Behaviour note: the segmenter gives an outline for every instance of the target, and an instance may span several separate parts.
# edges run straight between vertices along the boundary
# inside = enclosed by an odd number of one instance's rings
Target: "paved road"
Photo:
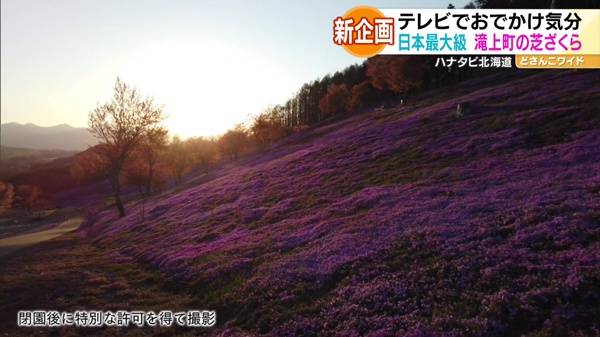
[[[55,238],[69,232],[76,230],[82,224],[84,219],[81,217],[74,217],[63,222],[51,229],[25,234],[13,236],[8,238],[0,239],[0,258],[8,255],[22,248],[32,245]]]

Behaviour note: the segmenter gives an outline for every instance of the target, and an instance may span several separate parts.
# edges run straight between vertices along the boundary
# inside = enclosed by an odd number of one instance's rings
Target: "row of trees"
[[[331,75],[327,75],[321,78],[305,84],[301,86],[297,93],[283,104],[271,108],[265,113],[269,116],[276,117],[281,126],[291,129],[301,126],[314,124],[330,117],[336,113],[327,109],[327,106],[322,107],[322,100],[330,91],[332,87],[343,86],[350,88],[367,80],[366,73],[367,66],[365,62],[357,65],[353,65]]]
[[[88,125],[91,132],[99,139],[101,144],[81,154],[72,169],[74,175],[89,180],[106,178],[112,187],[114,201],[120,216],[126,215],[120,191],[124,183],[134,186],[145,196],[161,189],[169,178],[179,184],[188,171],[197,169],[208,171],[211,166],[222,160],[232,161],[238,159],[241,154],[252,149],[263,149],[298,128],[310,125],[366,107],[379,100],[407,94],[443,82],[452,76],[451,72],[436,70],[430,58],[408,56],[404,57],[378,56],[360,64],[350,66],[344,70],[303,85],[297,93],[284,104],[268,108],[254,117],[247,125],[238,125],[217,138],[193,138],[184,141],[176,137],[169,141],[168,132],[160,125],[165,117],[162,107],[155,104],[151,97],[144,97],[134,88],[117,79],[114,89],[114,97],[110,102],[100,105],[90,113]]]
[[[180,183],[186,172],[195,169],[207,170],[220,160],[235,160],[243,153],[251,149],[263,149],[298,128],[308,126],[364,108],[381,100],[407,96],[417,91],[457,82],[480,70],[434,67],[435,58],[422,56],[376,56],[360,64],[353,65],[305,84],[286,102],[266,109],[252,119],[247,127],[239,125],[217,138],[197,138],[186,140],[175,138],[169,142],[168,132],[160,125],[164,118],[163,108],[155,104],[151,97],[142,97],[138,91],[117,79],[114,96],[110,102],[99,106],[89,114],[89,129],[100,140],[101,144],[79,155],[70,173],[80,180],[92,180],[106,178],[112,187],[115,203],[120,216],[125,216],[125,211],[121,196],[121,185],[125,183],[136,186],[145,196],[161,189],[168,178]],[[520,0],[475,0],[466,7],[495,8],[553,7],[558,8],[566,6],[567,1],[555,0],[524,1]],[[572,8],[598,8],[598,0],[573,0],[567,5]]]
[[[471,70],[454,68],[452,69],[435,67],[435,58],[422,56],[376,56],[360,64],[350,66],[341,71],[304,84],[297,93],[283,104],[268,108],[256,117],[251,124],[251,133],[258,136],[261,143],[268,143],[277,138],[285,135],[297,128],[311,125],[370,106],[382,100],[403,97],[420,90],[454,83],[461,80],[470,75]]]
[[[41,189],[37,185],[25,184],[20,184],[16,185],[8,182],[0,181],[0,216],[9,210],[20,206],[27,210],[30,215],[35,215],[34,211],[39,208],[44,209],[49,209],[52,205],[49,199],[44,197]]]
[[[88,124],[90,131],[100,140],[100,144],[76,156],[75,161],[70,170],[73,177],[83,183],[105,179],[109,181],[112,189],[114,202],[120,217],[126,215],[122,195],[123,186],[134,187],[144,197],[163,189],[168,179],[180,184],[185,174],[192,170],[207,172],[216,163],[223,160],[236,160],[245,151],[249,150],[256,143],[262,147],[283,136],[272,133],[280,129],[272,127],[274,119],[262,113],[255,119],[251,129],[239,125],[217,138],[196,137],[185,140],[175,137],[169,140],[168,132],[161,124],[165,117],[162,107],[155,104],[151,97],[144,97],[134,88],[117,79],[114,89],[114,96],[110,102],[100,105],[90,113]]]
[[[341,71],[304,84],[297,93],[282,105],[275,106],[262,113],[271,121],[271,126],[283,129],[273,134],[283,135],[298,127],[310,125],[366,107],[380,100],[407,96],[421,90],[449,85],[477,75],[496,70],[483,68],[435,67],[436,58],[419,55],[413,56],[375,56],[360,64],[350,66]],[[475,0],[468,3],[464,8],[541,8],[600,8],[600,0]],[[456,8],[451,3],[447,8]]]
[[[263,148],[299,128],[312,125],[336,117],[345,115],[388,99],[406,98],[420,91],[450,85],[471,77],[477,76],[498,70],[482,68],[460,68],[456,65],[449,68],[435,66],[436,57],[432,56],[412,55],[414,56],[375,56],[360,64],[352,65],[332,75],[328,74],[323,77],[302,85],[298,91],[283,104],[267,108],[252,120],[244,138],[241,134],[245,132],[242,128],[235,128],[240,142],[231,142],[241,147],[244,141],[255,141],[259,148]],[[467,4],[467,8],[598,8],[600,0],[574,0],[570,1],[556,0],[475,0]],[[455,8],[451,3],[448,8]],[[234,136],[226,134],[224,137]]]
[[[121,184],[124,180],[136,186],[145,194],[149,194],[162,186],[168,171],[175,182],[180,182],[187,171],[198,167],[206,171],[219,160],[236,160],[243,152],[253,148],[264,148],[298,128],[315,124],[371,105],[375,102],[409,95],[420,90],[451,84],[478,73],[491,70],[435,67],[435,58],[422,56],[376,56],[360,64],[349,66],[343,70],[302,85],[298,92],[284,103],[268,108],[253,118],[248,127],[238,125],[217,139],[196,138],[183,141],[175,137],[169,144],[167,131],[160,126],[164,116],[162,107],[155,105],[151,97],[144,98],[134,89],[117,79],[113,101],[96,108],[89,116],[89,127],[92,133],[102,141],[93,151],[86,152],[86,156],[74,170],[104,177],[110,181],[119,215],[124,216],[125,212],[121,197]],[[517,0],[475,0],[465,7],[472,8],[558,8],[566,6],[566,1],[554,0],[527,1]],[[571,8],[598,8],[598,0],[575,0],[568,3]]]

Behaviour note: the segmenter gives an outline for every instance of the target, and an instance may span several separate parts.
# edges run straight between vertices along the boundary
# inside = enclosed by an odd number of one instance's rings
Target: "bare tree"
[[[117,209],[121,218],[126,214],[121,198],[120,178],[125,164],[134,148],[150,133],[159,128],[164,116],[162,107],[156,106],[152,97],[142,97],[140,93],[117,78],[114,90],[114,97],[110,102],[97,106],[89,115],[88,127],[91,133],[103,143],[101,154],[108,161],[108,176],[113,192]]]

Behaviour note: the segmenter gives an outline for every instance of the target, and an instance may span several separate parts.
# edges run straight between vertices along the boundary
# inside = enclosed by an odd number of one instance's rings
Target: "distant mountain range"
[[[86,128],[77,128],[64,124],[48,127],[43,127],[32,124],[7,123],[0,126],[0,145],[8,147],[25,148],[43,150],[58,150],[79,151],[84,150],[90,146],[95,145],[97,141]]]

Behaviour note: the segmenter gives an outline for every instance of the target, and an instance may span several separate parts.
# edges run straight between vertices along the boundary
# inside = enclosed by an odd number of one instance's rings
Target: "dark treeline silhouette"
[[[343,70],[302,85],[296,94],[284,103],[266,109],[250,122],[249,132],[262,147],[298,129],[316,124],[335,117],[339,117],[373,105],[384,100],[405,98],[419,91],[455,83],[476,74],[489,73],[491,70],[460,68],[435,67],[436,58],[424,56],[375,56],[360,64],[351,65]]]
[[[189,172],[206,173],[216,164],[236,161],[245,154],[266,149],[276,141],[294,132],[313,125],[341,118],[387,100],[403,100],[424,90],[452,84],[478,74],[493,71],[488,69],[448,68],[435,66],[436,57],[414,56],[375,56],[360,64],[352,65],[343,70],[302,85],[296,94],[283,104],[269,107],[244,124],[239,124],[218,137],[200,137],[183,140],[176,136],[169,142],[166,130],[159,124],[163,117],[161,108],[154,105],[151,97],[142,98],[137,91],[118,80],[113,101],[99,107],[90,114],[90,130],[102,141],[99,145],[77,156],[75,162],[70,169],[72,176],[83,183],[105,179],[110,182],[113,192],[113,201],[121,217],[125,215],[125,206],[121,198],[121,187],[132,187],[144,198],[162,189],[170,181],[178,185]]]
[[[310,125],[321,121],[331,116],[330,111],[324,111],[320,108],[321,100],[325,97],[332,87],[339,86],[343,86],[350,88],[363,82],[367,81],[367,67],[366,63],[350,66],[341,71],[336,72],[332,75],[327,75],[319,79],[304,84],[293,97],[288,100],[282,105],[278,105],[272,108],[281,119],[282,126],[292,129],[301,126]]]

